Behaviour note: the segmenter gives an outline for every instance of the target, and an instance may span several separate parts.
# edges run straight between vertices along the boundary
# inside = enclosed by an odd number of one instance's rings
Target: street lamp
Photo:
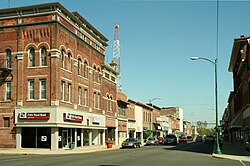
[[[214,153],[219,154],[221,154],[222,153],[220,149],[219,142],[219,136],[218,121],[218,97],[217,82],[217,60],[218,60],[216,57],[215,61],[210,60],[210,59],[199,57],[191,57],[191,60],[205,60],[213,64],[215,69],[215,103],[216,119],[216,152]]]
[[[152,102],[153,101],[157,99],[159,99],[160,101],[161,97],[155,97],[157,98],[149,99],[149,103],[151,106]]]

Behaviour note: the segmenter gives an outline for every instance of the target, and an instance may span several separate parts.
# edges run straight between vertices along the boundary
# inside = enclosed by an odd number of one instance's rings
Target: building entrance
[[[75,134],[75,129],[67,128],[63,128],[62,131],[62,145],[64,149],[73,148],[75,148],[76,144],[75,146],[75,138],[74,140]]]

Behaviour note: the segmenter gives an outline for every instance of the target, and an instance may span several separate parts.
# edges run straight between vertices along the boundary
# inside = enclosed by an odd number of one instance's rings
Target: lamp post
[[[204,60],[209,62],[213,64],[215,69],[215,103],[216,119],[216,152],[214,153],[219,154],[221,154],[222,153],[220,149],[219,142],[219,135],[218,120],[218,96],[217,81],[217,60],[218,60],[216,57],[215,61],[210,60],[210,59],[199,57],[191,57],[191,60]]]
[[[157,98],[149,99],[149,103],[151,106],[152,102],[153,101],[157,99],[159,99],[160,101],[161,97],[155,97]]]

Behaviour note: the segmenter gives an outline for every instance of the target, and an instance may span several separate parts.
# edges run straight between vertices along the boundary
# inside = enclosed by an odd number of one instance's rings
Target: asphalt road
[[[0,155],[0,165],[3,166],[46,166],[101,166],[179,166],[183,165],[188,166],[250,166],[250,162],[244,162],[222,159],[214,158],[211,156],[213,145],[201,143],[182,143],[175,146],[146,146],[141,148],[133,149],[123,149],[111,151],[98,152],[92,153],[64,155]]]

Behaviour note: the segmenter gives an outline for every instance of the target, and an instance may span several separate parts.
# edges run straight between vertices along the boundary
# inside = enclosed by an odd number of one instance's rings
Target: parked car
[[[126,148],[130,147],[135,148],[139,147],[140,149],[141,145],[141,142],[136,138],[128,138],[124,141],[123,141],[122,145],[121,143],[122,148]]]
[[[214,143],[215,139],[214,140],[214,136],[206,136],[205,139],[205,143]]]
[[[179,143],[183,142],[186,143],[188,142],[188,140],[186,136],[181,136],[179,139]]]
[[[173,134],[169,134],[168,136],[167,134],[164,140],[164,144],[170,144],[177,145],[177,137]]]
[[[158,139],[158,143],[160,144],[164,144],[164,139],[165,138],[161,137],[156,138]]]
[[[203,137],[200,135],[196,137],[196,142],[203,142]]]
[[[158,139],[154,137],[151,137],[147,139],[146,144],[147,145],[159,145],[158,140]]]
[[[187,136],[188,141],[191,142],[193,141],[193,137],[191,136]]]

